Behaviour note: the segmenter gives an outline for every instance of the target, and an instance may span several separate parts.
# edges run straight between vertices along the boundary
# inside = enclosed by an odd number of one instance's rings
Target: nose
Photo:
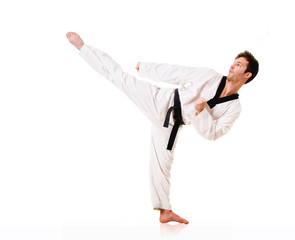
[[[230,68],[230,70],[234,70],[235,65],[233,63]]]

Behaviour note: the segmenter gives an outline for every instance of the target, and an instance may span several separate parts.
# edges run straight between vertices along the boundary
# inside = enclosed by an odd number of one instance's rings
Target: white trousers
[[[92,68],[110,81],[122,91],[125,95],[131,99],[146,116],[152,122],[151,139],[150,166],[150,181],[152,205],[154,209],[166,209],[171,210],[171,206],[169,197],[170,187],[170,173],[173,160],[173,154],[177,139],[175,139],[174,145],[172,151],[166,150],[172,127],[170,123],[168,128],[163,128],[164,119],[167,111],[173,101],[174,93],[173,95],[174,90],[167,88],[160,88],[149,83],[142,81],[123,71],[119,65],[109,56],[105,53],[95,48],[85,45],[80,49],[80,55]]]

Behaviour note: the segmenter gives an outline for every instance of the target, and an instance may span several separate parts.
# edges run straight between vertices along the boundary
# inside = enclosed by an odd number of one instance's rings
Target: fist
[[[201,98],[198,98],[196,102],[195,101],[194,106],[196,111],[196,115],[197,115],[201,112],[202,112],[205,107],[205,106],[207,102],[204,98],[200,97]]]
[[[138,62],[136,67],[135,67],[138,73],[138,70],[139,72],[140,62]]]

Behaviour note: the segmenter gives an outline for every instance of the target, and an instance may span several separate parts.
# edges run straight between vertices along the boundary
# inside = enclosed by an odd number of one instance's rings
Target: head
[[[242,81],[246,84],[253,80],[256,76],[258,72],[259,68],[259,64],[258,62],[252,54],[248,51],[245,51],[237,55],[234,62],[229,71],[228,78],[230,80],[235,80]]]

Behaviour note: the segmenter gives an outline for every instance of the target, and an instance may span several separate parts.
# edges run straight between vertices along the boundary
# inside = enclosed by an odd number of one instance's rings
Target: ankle
[[[166,214],[172,212],[172,210],[162,209],[160,209],[160,213],[162,214]]]
[[[78,50],[82,50],[80,49],[85,45],[83,41],[81,44],[77,45]]]

